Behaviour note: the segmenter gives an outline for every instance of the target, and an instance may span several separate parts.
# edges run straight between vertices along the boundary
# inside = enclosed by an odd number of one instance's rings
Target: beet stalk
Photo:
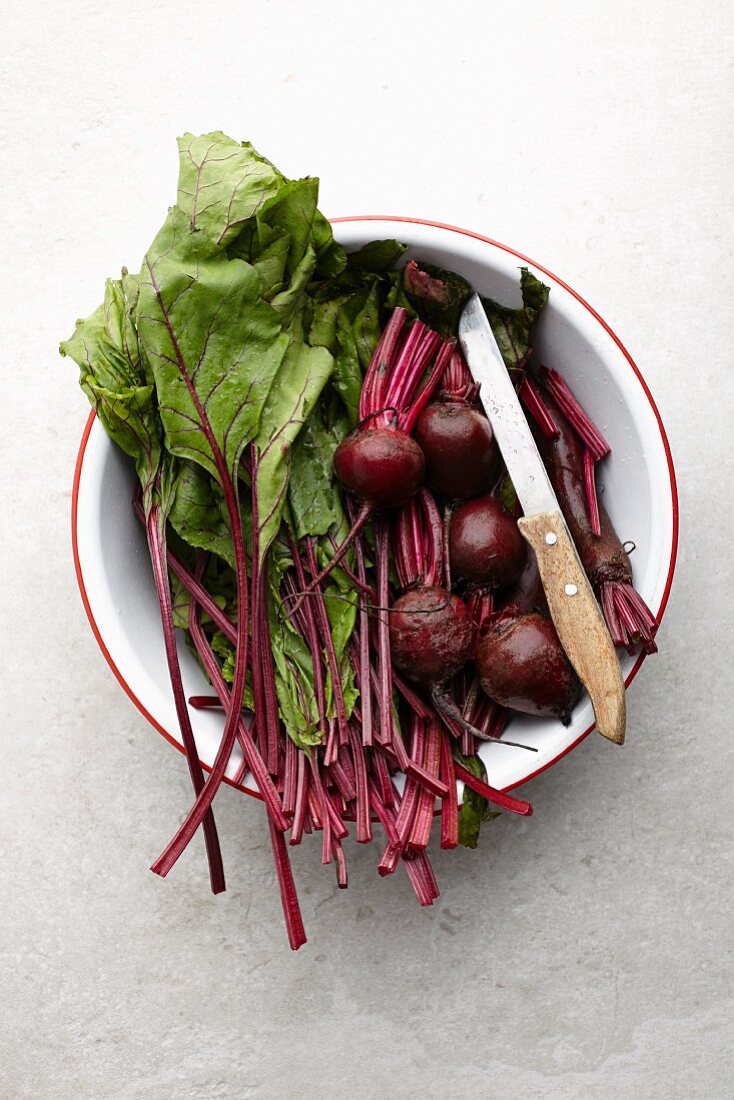
[[[166,541],[165,520],[161,516],[160,507],[156,504],[150,509],[146,522],[146,530],[153,572],[160,608],[165,650],[176,711],[192,784],[197,797],[205,785],[186,702],[176,644],[170,588],[166,564]],[[212,892],[216,894],[225,890],[225,883],[220,846],[213,813],[210,807],[203,819],[203,828]]]

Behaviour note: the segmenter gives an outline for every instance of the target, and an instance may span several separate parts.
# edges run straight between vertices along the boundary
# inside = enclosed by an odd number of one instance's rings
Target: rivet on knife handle
[[[600,609],[560,512],[549,511],[518,519],[518,527],[535,553],[551,616],[567,656],[590,695],[599,733],[618,744],[622,744],[625,736],[626,718],[625,688],[615,650]]]

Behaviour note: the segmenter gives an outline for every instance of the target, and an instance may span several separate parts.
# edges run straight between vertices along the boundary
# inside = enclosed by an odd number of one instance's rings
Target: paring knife
[[[506,465],[524,512],[518,523],[519,529],[535,553],[551,616],[566,654],[590,696],[599,732],[615,743],[622,744],[625,736],[626,716],[625,689],[614,645],[562,514],[556,497],[479,297],[474,293],[465,307],[459,323],[460,342]]]

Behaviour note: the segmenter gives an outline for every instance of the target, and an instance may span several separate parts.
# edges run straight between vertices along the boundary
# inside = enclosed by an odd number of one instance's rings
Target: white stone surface
[[[4,494],[0,842],[0,1095],[11,1100],[194,1100],[491,1097],[549,1100],[731,1097],[732,957],[732,528],[731,199],[731,18],[728,0],[523,3],[204,3],[6,0],[2,13],[2,435]],[[216,804],[231,889],[217,900],[209,896],[199,842],[164,883],[146,870],[190,802],[184,762],[140,717],[116,685],[87,627],[76,589],[68,541],[72,466],[86,410],[71,367],[56,356],[57,340],[98,303],[105,275],[138,263],[174,192],[176,133],[215,127],[251,140],[289,174],[320,173],[325,213],[408,213],[472,227],[523,250],[567,278],[617,329],[646,374],[668,427],[681,485],[682,541],[678,574],[656,657],[630,691],[629,743],[621,752],[595,738],[528,787],[537,812],[529,822],[504,816],[485,832],[479,852],[435,853],[442,899],[427,913],[414,906],[406,879],[378,880],[373,849],[350,850],[350,891],[339,893],[312,843],[294,861],[311,942],[294,957],[284,939],[270,857],[259,808],[227,789]]]

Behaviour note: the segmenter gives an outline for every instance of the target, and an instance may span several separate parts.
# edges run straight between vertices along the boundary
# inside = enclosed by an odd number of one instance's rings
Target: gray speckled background
[[[732,698],[731,325],[731,23],[726,0],[523,3],[435,5],[257,2],[205,8],[188,0],[112,4],[10,0],[3,8],[2,187],[2,465],[4,477],[0,881],[0,1095],[11,1100],[280,1098],[493,1097],[556,1100],[728,1097],[734,1090],[730,1060],[732,1013]],[[291,175],[320,172],[326,213],[403,212],[470,226],[511,244],[566,276],[616,328],[647,375],[669,430],[682,492],[682,544],[677,580],[660,639],[662,654],[646,666],[630,694],[629,740],[621,753],[594,738],[528,788],[537,812],[529,822],[503,817],[486,831],[479,852],[435,853],[442,898],[430,912],[414,906],[406,878],[377,879],[374,850],[350,849],[351,887],[340,894],[309,843],[294,858],[310,942],[296,957],[287,950],[260,809],[228,789],[216,803],[231,890],[215,901],[209,894],[199,842],[164,883],[146,870],[191,799],[184,763],[132,708],[109,672],[86,625],[73,575],[68,534],[72,467],[87,408],[55,344],[99,299],[104,275],[137,264],[174,192],[176,133],[217,127],[252,140]]]

